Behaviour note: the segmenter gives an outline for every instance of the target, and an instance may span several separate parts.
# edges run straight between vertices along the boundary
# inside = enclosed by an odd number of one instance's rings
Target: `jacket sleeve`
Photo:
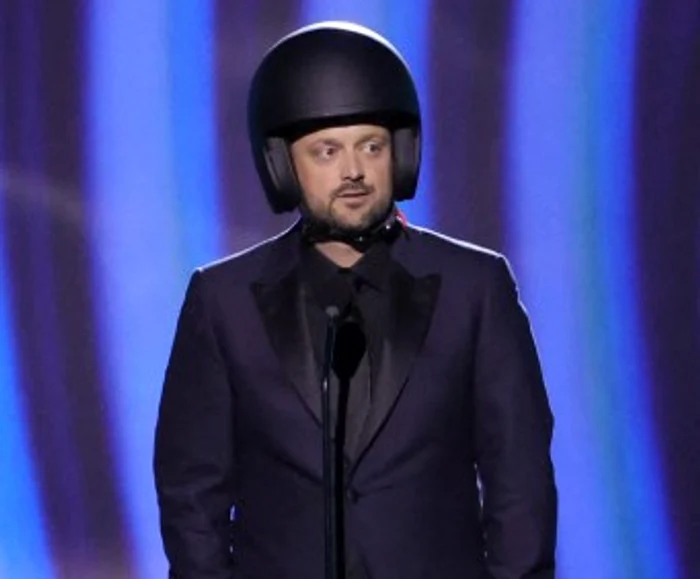
[[[233,395],[212,324],[210,300],[206,297],[205,284],[201,272],[197,270],[191,278],[180,314],[162,391],[155,436],[154,471],[160,514],[161,532],[165,551],[170,564],[170,577],[180,579],[228,579],[232,577],[230,549],[230,512],[232,507],[233,417]]]
[[[527,315],[519,300],[515,283],[506,260],[499,257],[486,285],[479,327],[475,361],[475,444],[477,469],[482,487],[483,509],[483,529],[486,549],[485,556],[490,576],[494,579],[554,579],[557,514],[557,496],[550,454],[553,420]]]

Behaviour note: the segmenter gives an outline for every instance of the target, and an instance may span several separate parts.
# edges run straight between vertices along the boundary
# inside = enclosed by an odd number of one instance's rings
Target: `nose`
[[[348,152],[345,156],[342,171],[342,176],[343,180],[356,181],[363,180],[365,175],[363,165],[361,161],[359,153],[352,151],[354,152]]]

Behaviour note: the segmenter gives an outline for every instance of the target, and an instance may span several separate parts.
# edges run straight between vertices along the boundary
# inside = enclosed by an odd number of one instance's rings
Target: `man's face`
[[[306,135],[295,141],[291,147],[292,158],[303,193],[302,206],[309,217],[343,233],[359,233],[374,225],[385,216],[392,203],[391,136],[386,128],[373,125],[353,125],[323,129]]]

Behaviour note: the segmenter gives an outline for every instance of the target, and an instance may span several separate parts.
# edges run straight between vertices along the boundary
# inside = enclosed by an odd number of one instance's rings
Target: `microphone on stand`
[[[324,354],[322,370],[322,420],[323,442],[323,476],[324,498],[324,536],[325,558],[325,579],[338,579],[339,575],[338,564],[340,560],[339,545],[337,530],[337,517],[335,496],[337,492],[337,486],[332,431],[330,377],[336,344],[337,322],[340,312],[338,306],[328,306],[325,310],[327,319]]]
[[[339,547],[337,564],[339,576],[343,578],[348,571],[348,565],[353,568],[357,563],[357,557],[353,547],[346,542],[345,518],[346,514],[345,495],[347,461],[346,457],[352,457],[356,447],[365,401],[361,398],[366,394],[363,383],[352,383],[359,369],[366,350],[366,338],[363,331],[360,313],[356,305],[351,302],[341,312],[336,322],[335,348],[332,357],[333,382],[334,422],[333,430],[334,474],[336,483],[334,491],[336,527],[336,540]]]

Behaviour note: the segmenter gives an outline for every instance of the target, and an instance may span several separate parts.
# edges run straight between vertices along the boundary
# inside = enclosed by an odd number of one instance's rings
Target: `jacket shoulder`
[[[295,232],[291,228],[272,237],[265,239],[258,243],[240,251],[203,265],[197,268],[195,273],[215,285],[221,284],[248,285],[253,281],[259,278],[272,257],[277,251],[281,245],[289,241],[289,237]]]
[[[423,227],[409,226],[405,254],[409,262],[420,269],[462,272],[466,271],[470,273],[488,273],[505,265],[510,269],[507,258],[501,253],[486,247]]]

